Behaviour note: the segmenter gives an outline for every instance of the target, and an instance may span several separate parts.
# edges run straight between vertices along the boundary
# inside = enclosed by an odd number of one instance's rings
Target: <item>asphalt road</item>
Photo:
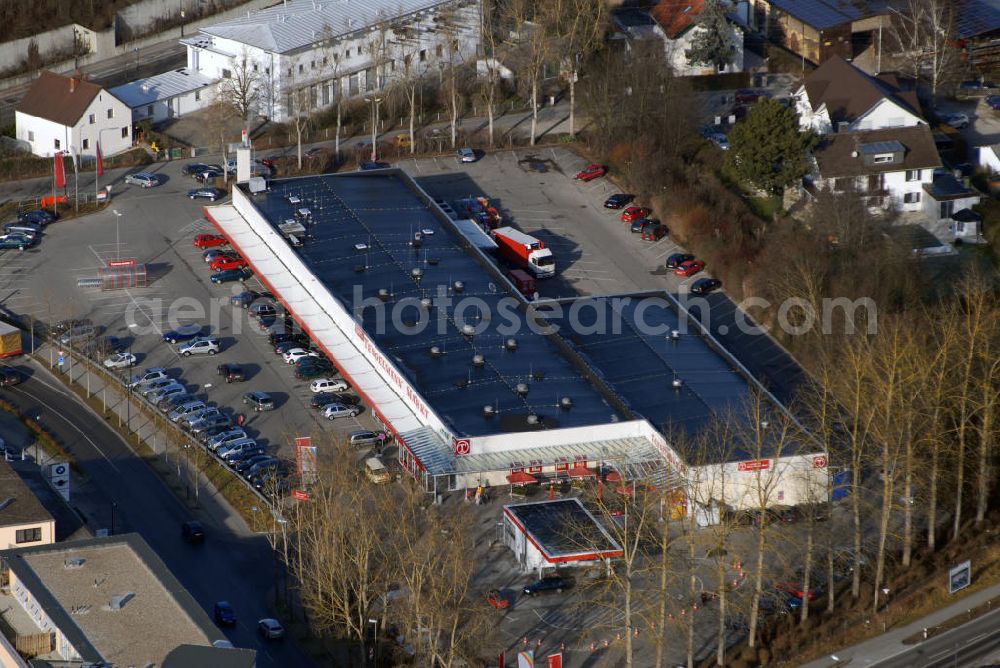
[[[868,663],[863,660],[851,662],[880,668],[945,668],[989,665],[982,660],[1000,647],[1000,633],[997,628],[1000,617],[1000,610],[996,610],[957,628],[918,644],[888,659],[874,663]]]
[[[180,581],[211,616],[214,601],[230,600],[240,620],[236,627],[224,631],[235,646],[258,649],[257,665],[278,667],[311,665],[295,643],[288,639],[279,643],[269,643],[259,640],[255,630],[256,620],[269,615],[266,598],[273,585],[274,564],[269,544],[264,536],[250,532],[240,519],[204,513],[195,518],[145,462],[135,456],[118,434],[37,364],[30,364],[32,378],[7,391],[26,414],[41,417],[42,423],[66,444],[90,479],[90,488],[79,506],[92,530],[111,527],[113,505],[115,533],[137,532],[146,540]],[[190,519],[198,519],[206,525],[207,541],[201,545],[189,545],[180,539],[180,524]]]

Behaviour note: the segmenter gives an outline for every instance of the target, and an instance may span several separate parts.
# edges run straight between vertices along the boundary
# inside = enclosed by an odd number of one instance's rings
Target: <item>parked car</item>
[[[32,241],[27,236],[20,234],[6,234],[0,237],[0,249],[16,249],[22,251],[32,246]]]
[[[59,340],[60,344],[65,345],[72,345],[91,338],[99,334],[101,328],[88,324],[81,324],[73,327],[62,335]]]
[[[219,188],[205,186],[191,190],[186,194],[191,200],[202,199],[207,199],[213,202],[226,196],[227,192]]]
[[[759,101],[762,97],[766,97],[765,93],[761,91],[753,89],[741,89],[736,91],[734,98],[735,102],[739,104],[753,104]]]
[[[176,391],[172,390],[159,398],[156,404],[157,408],[165,414],[169,414],[174,409],[184,404],[197,400],[195,396],[186,391]]]
[[[300,347],[296,347],[289,350],[283,354],[283,359],[286,364],[294,364],[301,359],[308,357],[318,358],[319,354],[314,351],[307,350]]]
[[[599,164],[589,164],[575,175],[574,179],[587,182],[603,176],[607,173],[607,167]]]
[[[701,295],[710,293],[721,287],[721,281],[714,278],[703,278],[698,280],[691,286],[690,290],[692,293]]]
[[[93,359],[101,359],[109,357],[114,353],[124,352],[128,347],[126,342],[112,335],[102,335],[86,341],[85,351],[88,356]]]
[[[243,394],[242,402],[250,407],[257,412],[273,410],[276,406],[272,397],[267,393],[258,391],[254,391]]]
[[[674,269],[685,262],[696,259],[693,255],[682,253],[676,253],[669,256],[668,257],[665,264],[666,268],[670,269]]]
[[[349,387],[345,381],[328,378],[322,378],[313,381],[310,386],[310,390],[314,393],[327,392],[337,392],[346,391]]]
[[[244,460],[260,455],[265,454],[265,447],[254,442],[250,445],[243,446],[238,448],[234,447],[223,454],[222,459],[229,467],[234,467]]]
[[[5,234],[20,234],[29,238],[34,244],[42,234],[40,225],[36,223],[24,222],[11,222],[4,224],[3,229]]]
[[[995,96],[990,96],[986,98],[986,102],[989,107],[994,110],[1000,110],[1000,94]]]
[[[204,261],[209,264],[216,259],[223,256],[234,258],[238,256],[232,249],[226,248],[209,248],[203,252],[202,256]]]
[[[629,229],[631,233],[640,233],[643,227],[651,221],[647,218],[637,218],[631,222]]]
[[[622,222],[629,223],[637,219],[646,218],[650,215],[651,211],[649,208],[637,206],[628,206],[622,213],[620,218]]]
[[[218,178],[224,177],[224,171],[217,169],[209,169],[205,171],[194,175],[193,177],[197,182],[205,184],[213,181]]]
[[[147,398],[155,392],[164,387],[172,385],[179,384],[177,380],[166,375],[165,377],[142,383],[137,387],[136,391],[142,396]]]
[[[970,120],[967,114],[959,112],[945,114],[941,117],[941,121],[945,124],[957,129],[962,129],[968,127],[970,123]]]
[[[250,477],[246,475],[254,465],[262,462],[279,461],[275,457],[265,454],[258,454],[240,460],[233,468],[238,473],[246,477]]]
[[[213,167],[214,166],[203,163],[196,162],[194,163],[188,163],[182,167],[182,174],[189,176],[193,176],[196,174],[201,173]]]
[[[278,459],[273,456],[265,460],[259,460],[244,472],[244,476],[249,479],[258,478],[265,475],[272,474],[277,474],[283,476],[286,474],[283,463]]]
[[[293,342],[300,346],[309,345],[310,341],[308,336],[302,332],[286,331],[279,332],[268,332],[268,340],[270,345],[275,346],[284,342]]]
[[[217,374],[225,378],[226,383],[241,382],[245,380],[245,373],[243,369],[239,364],[231,363],[227,363],[221,364],[217,367]]]
[[[177,348],[177,352],[182,355],[187,356],[194,354],[202,354],[215,355],[220,351],[221,345],[218,339],[211,337],[204,337],[195,339],[181,345]]]
[[[641,228],[641,239],[647,241],[657,241],[668,235],[668,231],[667,227],[658,221],[651,220]]]
[[[259,300],[249,305],[248,310],[250,316],[259,318],[264,317],[272,317],[277,316],[278,310],[273,303],[265,300]]]
[[[217,284],[238,281],[244,281],[252,275],[251,271],[245,268],[238,268],[228,269],[212,274],[210,278],[211,282]]]
[[[199,400],[194,400],[177,406],[167,414],[170,421],[176,423],[184,416],[206,407],[205,403]]]
[[[187,521],[182,524],[181,531],[182,538],[189,543],[202,543],[205,539],[205,532],[203,527],[199,521]]]
[[[203,330],[203,326],[199,324],[187,324],[179,326],[175,329],[165,332],[162,337],[165,342],[172,344],[193,339],[199,336]]]
[[[207,442],[208,448],[214,452],[220,447],[230,442],[247,437],[245,430],[241,428],[234,428],[224,431],[210,438]]]
[[[119,352],[107,358],[103,361],[103,365],[107,368],[111,369],[126,368],[130,368],[136,364],[136,357],[134,354],[127,352]]]
[[[24,223],[35,223],[44,226],[56,220],[56,216],[51,212],[44,209],[35,209],[37,210],[23,211],[18,213],[18,221]]]
[[[476,155],[473,149],[464,146],[456,151],[457,160],[461,163],[471,163],[476,161]]]
[[[348,440],[350,446],[360,448],[374,446],[386,441],[388,437],[386,433],[367,430],[359,430],[350,432]]]
[[[239,455],[247,451],[253,450],[255,451],[260,447],[254,439],[248,438],[242,438],[228,443],[216,450],[216,454],[224,460],[230,461],[235,459]]]
[[[360,398],[355,395],[328,391],[325,391],[313,394],[310,400],[310,406],[315,409],[319,410],[323,409],[326,405],[333,403],[341,403],[347,405],[356,405],[360,404]]]
[[[241,257],[233,258],[225,256],[217,258],[210,263],[210,269],[218,272],[230,270],[242,270],[248,266],[247,261]]]
[[[605,208],[617,210],[622,208],[631,202],[634,198],[634,196],[630,194],[620,193],[616,193],[607,198],[604,203]]]
[[[277,640],[283,638],[284,634],[284,629],[278,620],[271,618],[260,619],[258,623],[258,632],[265,640]]]
[[[563,578],[559,576],[550,576],[541,579],[523,588],[523,593],[529,596],[533,596],[540,593],[555,592],[560,593],[569,587],[568,582]]]
[[[213,616],[215,623],[220,626],[235,626],[237,621],[235,612],[231,605],[228,601],[219,601],[214,604]]]
[[[689,277],[699,272],[704,268],[705,264],[702,260],[689,260],[677,266],[674,270],[674,275],[685,277]]]
[[[203,429],[199,429],[200,425],[193,428],[192,432],[199,442],[203,444],[207,444],[209,440],[222,433],[232,428],[231,421],[229,422],[207,427]]]
[[[717,131],[705,133],[705,138],[715,144],[720,150],[727,151],[731,148],[727,137],[723,132]]]
[[[331,420],[342,417],[355,417],[361,413],[361,408],[357,406],[348,406],[338,403],[332,403],[324,407],[323,412],[323,416],[328,419]]]
[[[209,434],[206,438],[228,429],[232,423],[230,417],[220,413],[206,417],[202,416],[195,422],[190,424],[190,430],[192,434],[199,437],[205,434]],[[207,433],[214,430],[218,430],[211,434]]]
[[[221,416],[225,417],[219,408],[214,406],[207,406],[207,407],[190,412],[177,421],[184,430],[191,430],[192,426],[202,420]]]
[[[259,292],[250,290],[246,290],[231,297],[230,302],[232,306],[239,306],[245,309],[249,308],[257,299],[264,298],[269,298],[274,299],[272,294],[265,292]]]
[[[129,389],[134,389],[142,385],[156,380],[171,379],[164,368],[150,368],[140,375],[134,375],[128,382]]]
[[[137,173],[126,175],[124,181],[126,184],[135,185],[145,188],[150,188],[159,184],[159,180],[157,176],[148,172],[137,172]]]

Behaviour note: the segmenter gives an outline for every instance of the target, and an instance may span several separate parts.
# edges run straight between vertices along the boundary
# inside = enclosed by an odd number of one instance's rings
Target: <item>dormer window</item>
[[[894,161],[894,155],[891,153],[887,153],[885,154],[877,154],[873,157],[873,161],[875,164],[890,163]]]

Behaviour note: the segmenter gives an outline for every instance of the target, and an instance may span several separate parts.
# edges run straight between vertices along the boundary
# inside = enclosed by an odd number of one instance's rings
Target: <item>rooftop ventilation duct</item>
[[[475,327],[471,324],[466,323],[462,325],[461,330],[464,337],[470,338],[475,335]]]
[[[564,410],[568,410],[572,408],[573,402],[570,396],[565,396],[560,399],[559,403],[560,407]]]
[[[683,380],[679,378],[674,378],[672,381],[672,387],[676,390],[680,390],[683,386]]]
[[[429,351],[431,358],[438,358],[442,356],[442,351],[440,347],[435,345],[430,347]]]
[[[454,281],[452,287],[455,293],[462,293],[464,290],[464,283],[461,281]]]
[[[483,367],[485,363],[485,359],[483,355],[479,353],[475,353],[472,358],[472,362],[473,366],[477,367]]]
[[[125,594],[112,596],[110,603],[110,609],[113,611],[121,611],[125,606],[135,595],[133,592],[126,592]]]
[[[82,568],[87,559],[80,557],[72,557],[64,560],[64,567],[67,569],[77,569]]]
[[[491,405],[485,405],[482,409],[483,417],[489,419],[495,416],[496,412],[494,407]]]
[[[515,391],[519,396],[523,397],[527,395],[529,391],[529,386],[525,383],[518,383],[515,387]]]
[[[504,348],[508,351],[515,351],[518,346],[517,342],[515,338],[511,337],[512,338],[507,338],[504,344]]]

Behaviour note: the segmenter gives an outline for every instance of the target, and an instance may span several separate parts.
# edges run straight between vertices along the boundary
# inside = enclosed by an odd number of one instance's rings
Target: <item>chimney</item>
[[[841,121],[837,123],[837,133],[845,133],[849,131],[850,123],[845,121]]]

